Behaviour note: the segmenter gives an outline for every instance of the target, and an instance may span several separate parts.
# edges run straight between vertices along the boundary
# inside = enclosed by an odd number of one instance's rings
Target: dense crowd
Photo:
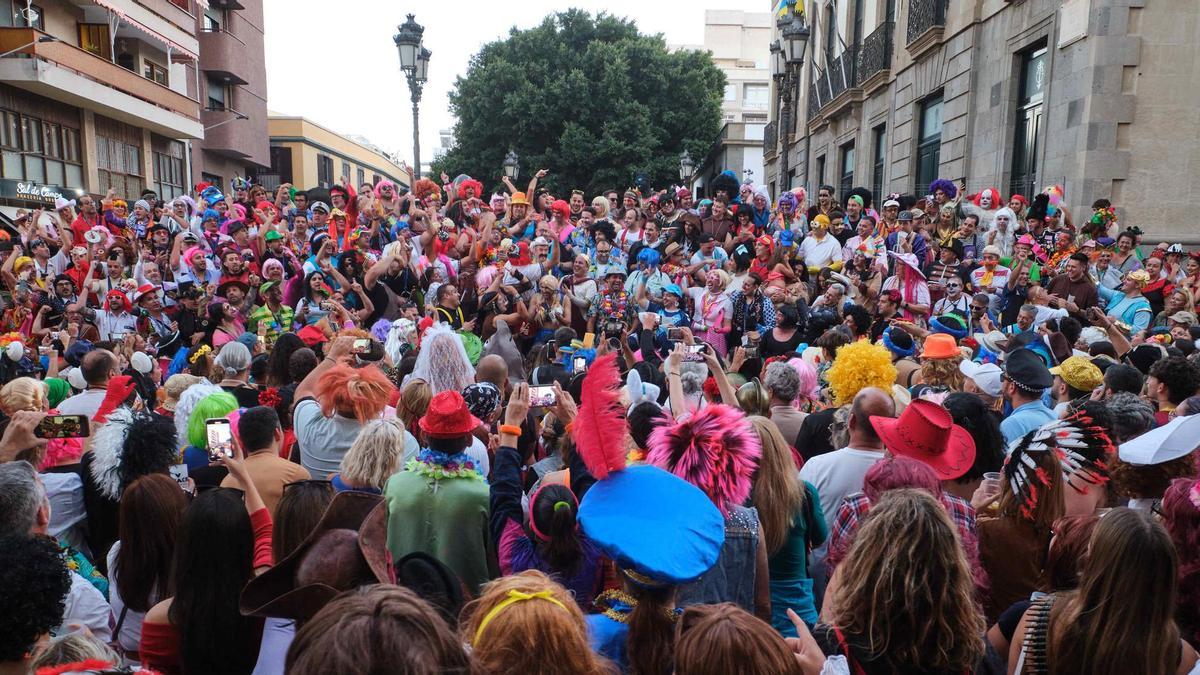
[[[1026,197],[936,180],[925,195],[793,189],[776,196],[723,172],[697,201],[687,188],[555,194],[541,187],[546,169],[520,188],[504,178],[491,195],[470,176],[306,190],[236,180],[166,202],[147,192],[130,205],[113,191],[21,214],[0,237],[0,599],[0,672],[319,673],[934,673],[1200,673],[1200,491],[1196,455],[1200,442],[1200,255],[1177,244],[1145,242],[1106,199],[1072,215],[1059,185]]]

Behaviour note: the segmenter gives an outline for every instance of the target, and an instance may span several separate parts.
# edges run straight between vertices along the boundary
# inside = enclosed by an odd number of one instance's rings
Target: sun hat
[[[280,285],[280,282],[277,280],[268,280],[259,285],[259,294],[264,294],[275,287]]]
[[[995,363],[982,364],[967,360],[963,360],[959,365],[959,370],[966,378],[971,379],[982,392],[991,397],[999,397],[1002,393],[1002,371]]]
[[[242,615],[306,620],[310,618],[341,593],[370,583],[393,584],[395,579],[387,546],[387,508],[382,496],[346,490],[335,495],[310,535],[285,558],[246,584],[241,593],[239,603]],[[315,547],[321,555],[309,555]]]
[[[978,344],[992,353],[999,354],[1003,353],[1007,344],[1008,338],[1002,331],[994,330],[987,333],[976,333],[972,336]]]
[[[147,283],[139,286],[133,296],[133,302],[137,303],[143,298],[155,293],[157,290],[157,286]]]
[[[943,333],[935,333],[928,336],[925,341],[921,355],[921,359],[948,359],[960,356],[956,341],[953,336]]]
[[[1080,391],[1092,391],[1103,383],[1103,375],[1099,368],[1087,358],[1075,355],[1063,360],[1059,365],[1049,369],[1050,374],[1061,377],[1070,387]]]
[[[201,377],[185,373],[176,373],[168,378],[164,385],[165,397],[162,408],[170,412],[174,411],[181,395],[191,386],[201,381]]]
[[[888,255],[894,257],[898,263],[901,263],[913,269],[922,279],[926,278],[925,273],[921,270],[916,257],[915,254],[909,253],[897,253],[894,251],[888,250]]]
[[[1168,317],[1168,320],[1191,326],[1197,324],[1197,318],[1196,313],[1184,310],[1181,310]]]
[[[431,400],[426,413],[419,419],[418,427],[427,435],[434,438],[453,438],[469,434],[482,424],[479,419],[472,415],[460,393],[456,391],[443,391],[436,394]]]
[[[1157,465],[1183,457],[1196,450],[1200,442],[1200,415],[1190,415],[1174,418],[1166,424],[1119,445],[1118,456],[1122,461],[1136,465]]]
[[[974,440],[966,429],[953,423],[952,415],[941,405],[922,399],[916,399],[911,402],[897,418],[872,416],[870,422],[888,450],[894,455],[904,456],[919,460],[931,467],[941,480],[952,480],[960,477],[970,470],[974,462],[976,451]]]

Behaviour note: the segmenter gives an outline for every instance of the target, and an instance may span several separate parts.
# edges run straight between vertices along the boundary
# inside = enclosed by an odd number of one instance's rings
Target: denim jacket
[[[696,581],[678,588],[677,605],[683,607],[694,604],[707,604],[731,601],[752,614],[755,610],[756,564],[759,530],[759,522],[756,508],[733,506],[725,519],[725,542],[716,564]]]

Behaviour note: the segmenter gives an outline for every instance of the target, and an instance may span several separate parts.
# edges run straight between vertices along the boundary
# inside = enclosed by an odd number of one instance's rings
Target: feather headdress
[[[96,431],[92,446],[94,458],[90,471],[100,493],[106,498],[118,500],[126,487],[138,477],[154,473],[166,473],[169,466],[178,462],[179,455],[170,419],[153,413],[137,412],[121,406],[108,415],[107,422]]]
[[[1050,477],[1038,463],[1034,455],[1053,451],[1061,464],[1065,479],[1076,477],[1088,485],[1102,485],[1109,480],[1109,460],[1116,451],[1106,431],[1084,412],[1079,412],[1061,420],[1056,420],[1026,434],[1011,445],[1003,470],[1012,491],[1021,501],[1020,511],[1023,516],[1031,518],[1037,503],[1050,484]]]
[[[717,404],[705,407],[683,421],[659,426],[651,433],[647,462],[671,472],[699,488],[706,494],[723,515],[727,515],[729,507],[743,504],[750,494],[752,477],[757,467],[761,452],[760,440],[743,412],[727,405]]]
[[[625,446],[626,426],[624,414],[619,402],[621,381],[614,352],[598,358],[587,372],[582,385],[582,400],[576,417],[572,425],[572,435],[576,448],[588,469],[597,480],[604,480],[611,473],[623,470],[626,465],[626,450]]]

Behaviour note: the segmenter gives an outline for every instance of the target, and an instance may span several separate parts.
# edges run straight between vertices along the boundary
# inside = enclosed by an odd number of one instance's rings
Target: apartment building
[[[197,34],[200,46],[199,83],[202,121],[205,128],[204,139],[192,144],[191,157],[195,182],[202,180],[219,185],[227,185],[233,176],[254,177],[267,172],[270,165],[270,155],[267,124],[267,84],[264,49],[263,8],[261,0],[209,0],[197,13]]]
[[[398,160],[363,138],[344,136],[305,118],[269,113],[268,126],[270,141],[270,171],[261,177],[264,185],[271,189],[282,183],[289,183],[300,189],[328,188],[338,183],[343,178],[357,190],[364,183],[376,184],[382,179],[388,179],[400,187],[409,188],[408,170]]]
[[[187,188],[186,143],[204,135],[197,89],[199,43],[196,33],[196,4],[189,0],[0,0],[0,159],[0,213],[10,217],[17,208],[51,205],[56,195],[104,194],[110,185],[126,196],[138,197],[145,188],[169,196]]]
[[[852,186],[868,186],[878,195],[893,191],[924,194],[935,177],[966,180],[970,193],[991,186],[1028,196],[1054,183],[1064,185],[1066,206],[1074,213],[1087,215],[1094,199],[1111,198],[1123,224],[1140,226],[1149,240],[1200,241],[1189,219],[1200,194],[1200,143],[1193,132],[1200,120],[1200,89],[1194,85],[1200,62],[1197,27],[1200,23],[1200,4],[1192,0],[847,0],[838,2],[802,2],[811,34],[794,101],[793,129],[779,129],[781,77],[771,92],[772,117],[763,141],[770,188],[776,193],[785,186],[832,184],[841,195]],[[789,176],[779,176],[786,151]]]

